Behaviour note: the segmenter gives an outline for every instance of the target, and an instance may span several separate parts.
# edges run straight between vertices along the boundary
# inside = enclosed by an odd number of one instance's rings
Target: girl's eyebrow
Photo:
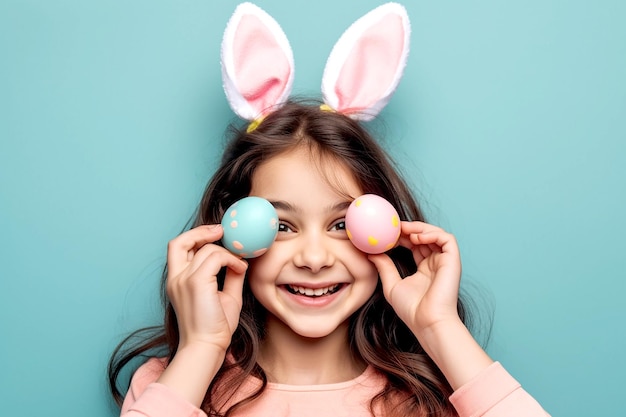
[[[274,207],[275,209],[290,212],[297,212],[298,210],[293,206],[289,203],[285,201],[270,201],[270,202]]]
[[[302,211],[300,208],[286,201],[278,200],[280,201],[269,201],[274,207],[275,209],[284,211],[289,212],[298,213]],[[334,212],[343,211],[347,209],[351,203],[351,201],[343,201],[336,204],[330,206],[326,208],[326,211],[331,213]]]

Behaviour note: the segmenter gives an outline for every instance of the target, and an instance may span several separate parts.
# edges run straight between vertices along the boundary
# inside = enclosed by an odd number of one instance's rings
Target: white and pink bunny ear
[[[322,83],[322,92],[325,103],[334,110],[355,119],[366,121],[373,119],[388,103],[400,80],[408,57],[410,36],[410,25],[407,12],[402,5],[395,3],[387,3],[376,8],[359,19],[350,26],[336,43],[328,59],[324,72]]]
[[[222,73],[224,88],[230,106],[237,115],[246,120],[261,120],[266,114],[285,102],[288,98],[292,88],[294,73],[293,54],[287,38],[277,22],[267,13],[252,3],[242,3],[236,9],[228,23],[223,37],[221,53]]]

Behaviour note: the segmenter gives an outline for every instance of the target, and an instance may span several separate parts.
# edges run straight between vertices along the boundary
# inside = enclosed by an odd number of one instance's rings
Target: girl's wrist
[[[179,352],[189,352],[186,354],[193,355],[210,355],[225,356],[227,350],[219,343],[215,343],[210,341],[199,339],[194,340],[180,341],[176,352],[177,356]]]
[[[454,390],[468,382],[486,368],[494,362],[476,341],[460,319],[451,318],[440,322],[414,333],[425,351],[443,373]]]
[[[418,339],[421,345],[426,349],[432,345],[434,349],[439,344],[443,342],[453,335],[460,332],[464,329],[467,330],[467,328],[458,316],[453,316],[446,319],[442,319],[428,326],[419,328],[412,327],[411,330]]]
[[[217,346],[204,343],[191,343],[193,344],[180,345],[175,355],[157,382],[167,386],[187,400],[198,407],[200,406],[211,382],[219,370],[223,363],[225,356],[225,351],[221,348]]]

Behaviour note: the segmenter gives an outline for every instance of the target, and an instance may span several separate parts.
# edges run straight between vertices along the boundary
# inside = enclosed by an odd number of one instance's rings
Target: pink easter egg
[[[371,194],[365,194],[355,199],[351,204],[346,212],[345,221],[348,236],[356,248],[368,254],[377,254],[385,252],[394,247],[398,240],[400,235],[400,221],[398,213],[392,205],[386,200],[379,196]]]

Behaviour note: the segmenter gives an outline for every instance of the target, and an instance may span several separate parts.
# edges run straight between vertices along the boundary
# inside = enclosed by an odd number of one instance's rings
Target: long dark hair
[[[339,161],[347,167],[364,193],[373,193],[385,198],[396,208],[402,220],[425,220],[423,215],[410,189],[398,173],[392,160],[361,124],[343,115],[323,110],[316,104],[292,101],[272,113],[255,129],[248,133],[244,127],[231,127],[232,138],[225,149],[221,163],[208,185],[197,210],[188,227],[219,223],[224,212],[232,203],[249,194],[253,173],[262,162],[298,146],[308,146],[319,155],[320,165],[330,158]],[[440,371],[424,351],[413,334],[397,316],[384,297],[380,282],[374,294],[350,319],[349,340],[353,354],[386,376],[388,381],[383,390],[371,400],[370,409],[381,409],[385,415],[420,415],[457,416],[448,399],[452,389]],[[256,300],[248,286],[244,285],[242,310],[239,325],[233,336],[226,361],[212,382],[201,407],[210,415],[229,416],[236,410],[261,395],[267,384],[265,372],[256,361],[263,335],[265,311]],[[166,269],[162,278],[161,293],[164,310],[164,325],[139,330],[127,337],[112,354],[108,370],[110,388],[117,403],[121,404],[123,396],[118,383],[121,371],[134,359],[158,353],[172,359],[176,353],[179,337],[176,315],[165,291]],[[251,375],[261,380],[260,388],[249,397],[224,410],[223,405],[232,398],[243,381]],[[416,266],[409,249],[398,247],[388,253],[404,277],[415,272]],[[464,323],[467,316],[464,302],[459,299],[458,312]],[[224,281],[223,273],[218,278],[220,289]]]

